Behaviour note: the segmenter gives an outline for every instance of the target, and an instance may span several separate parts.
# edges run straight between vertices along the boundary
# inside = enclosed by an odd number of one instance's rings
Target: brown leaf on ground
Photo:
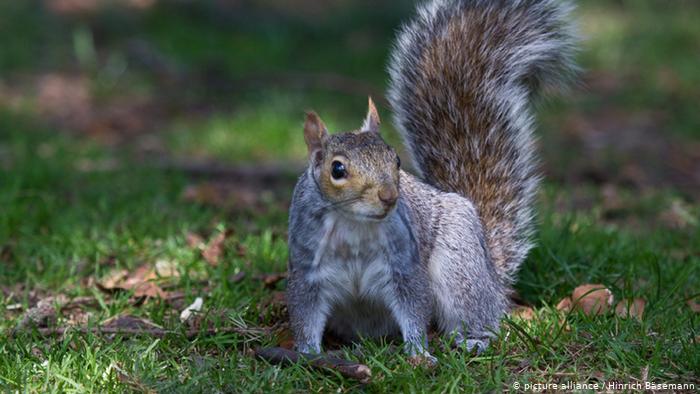
[[[557,311],[568,312],[572,309],[572,302],[571,297],[564,297],[556,306]]]
[[[202,252],[202,256],[211,266],[217,266],[223,253],[223,245],[227,237],[227,231],[222,231],[209,240],[206,246]]]
[[[609,289],[600,284],[584,284],[573,290],[571,298],[575,308],[582,310],[585,314],[590,316],[603,314],[608,312],[613,303],[614,298]]]
[[[524,306],[519,306],[511,312],[511,316],[515,318],[523,320],[528,321],[532,320],[535,316],[534,310],[530,307]]]
[[[700,297],[696,297],[687,300],[687,304],[693,312],[698,313],[700,313]]]
[[[129,273],[125,268],[120,270],[113,270],[106,276],[100,280],[95,284],[103,290],[112,290],[117,289],[122,282],[128,278]]]
[[[639,298],[630,299],[622,300],[616,305],[615,312],[617,316],[624,318],[633,317],[640,321],[642,320],[643,315],[646,303],[644,299]]]
[[[104,279],[96,282],[97,286],[102,290],[109,293],[117,291],[133,291],[134,296],[138,298],[142,297],[149,298],[167,298],[167,293],[163,290],[153,281],[157,278],[156,272],[148,265],[142,265],[131,273],[125,270],[119,270],[110,274]]]

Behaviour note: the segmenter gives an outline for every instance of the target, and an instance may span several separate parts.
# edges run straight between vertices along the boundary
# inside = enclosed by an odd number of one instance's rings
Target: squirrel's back
[[[416,19],[402,30],[391,59],[390,68],[391,81],[389,95],[398,128],[424,181],[444,191],[459,193],[471,199],[477,207],[486,232],[489,249],[498,273],[508,283],[530,249],[533,224],[533,204],[539,180],[534,152],[533,121],[530,102],[544,87],[563,83],[573,74],[574,35],[568,20],[569,3],[552,0],[433,0],[420,8]]]

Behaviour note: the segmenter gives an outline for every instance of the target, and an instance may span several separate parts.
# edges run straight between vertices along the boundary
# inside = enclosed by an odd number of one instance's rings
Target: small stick
[[[368,366],[348,360],[321,355],[306,354],[278,347],[262,348],[256,351],[256,356],[273,364],[288,365],[300,362],[307,362],[309,366],[317,369],[330,370],[336,371],[349,378],[355,379],[363,383],[368,383],[371,377],[371,371]]]

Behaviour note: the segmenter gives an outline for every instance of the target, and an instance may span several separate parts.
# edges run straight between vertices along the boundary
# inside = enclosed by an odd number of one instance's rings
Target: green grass
[[[194,202],[182,196],[197,181],[176,170],[163,170],[139,150],[140,136],[116,146],[54,125],[34,108],[30,84],[22,108],[0,109],[0,298],[0,391],[51,392],[115,392],[138,391],[186,392],[351,391],[388,392],[477,392],[511,390],[514,383],[633,381],[648,373],[648,381],[700,384],[699,314],[691,312],[685,301],[700,290],[700,206],[675,189],[636,189],[617,184],[615,205],[597,184],[546,183],[539,203],[540,221],[537,244],[523,267],[516,288],[520,297],[538,311],[534,322],[505,319],[500,334],[486,353],[478,356],[443,350],[438,338],[430,346],[440,365],[433,371],[412,368],[389,342],[364,341],[361,354],[342,348],[348,358],[368,364],[374,376],[368,385],[298,365],[282,368],[251,358],[250,349],[279,343],[285,330],[261,337],[237,334],[201,335],[191,340],[180,334],[179,309],[157,299],[134,306],[128,294],[105,295],[90,280],[122,268],[130,270],[161,260],[174,261],[181,276],[170,284],[185,294],[184,306],[203,296],[206,323],[216,327],[268,327],[285,320],[284,309],[269,302],[275,291],[285,290],[283,281],[270,290],[253,277],[258,273],[285,271],[287,205],[294,179],[286,180],[252,206],[235,203],[235,194],[221,206]],[[157,122],[152,133],[166,152],[174,156],[236,163],[301,162],[306,154],[301,131],[304,110],[316,109],[333,131],[357,128],[365,111],[365,96],[331,88],[268,84],[235,87],[232,92],[195,81],[176,98],[157,76],[128,60],[128,42],[136,37],[149,43],[193,80],[212,73],[229,82],[267,73],[335,72],[383,89],[385,59],[393,30],[412,8],[408,4],[353,5],[315,16],[279,5],[222,15],[209,3],[162,3],[135,16],[122,8],[86,17],[56,17],[33,2],[0,3],[4,43],[0,48],[0,105],[5,105],[5,86],[12,89],[48,72],[85,74],[97,103],[137,91],[174,113]],[[661,135],[695,144],[699,137],[697,52],[700,34],[695,22],[700,9],[691,3],[586,1],[577,10],[587,39],[580,60],[591,75],[613,77],[613,89],[576,91],[575,98],[541,107],[544,160],[565,170],[578,153],[574,147],[558,145],[555,137],[572,113],[594,120],[608,108],[623,114],[663,113]],[[104,337],[73,332],[59,338],[44,338],[29,328],[13,337],[7,335],[37,298],[57,294],[97,297],[99,304],[85,308],[90,327],[122,314],[141,316],[175,332],[163,338]],[[648,301],[643,320],[556,313],[554,305],[582,283],[603,283],[620,299],[640,297]],[[186,240],[190,232],[207,236],[229,230],[220,264],[211,266]],[[663,216],[679,205],[683,208],[679,228],[668,224]],[[381,107],[388,140],[397,145],[387,108]],[[235,284],[228,279],[242,271],[249,275]],[[70,316],[66,312],[56,324],[65,325]]]
[[[246,348],[277,343],[273,337],[253,341],[238,335],[201,336],[190,342],[177,333],[162,339],[105,338],[74,333],[58,339],[44,339],[29,331],[15,338],[0,337],[0,380],[5,388],[35,391],[115,391],[150,388],[160,391],[237,391],[365,389],[371,391],[436,391],[479,387],[477,391],[506,389],[516,382],[628,380],[641,377],[642,369],[648,368],[650,381],[697,381],[700,353],[693,341],[700,330],[698,317],[685,305],[684,298],[700,288],[698,228],[675,231],[643,231],[642,235],[611,226],[600,226],[594,214],[555,213],[546,201],[538,244],[524,266],[517,288],[523,298],[538,307],[542,318],[533,323],[505,322],[500,336],[486,353],[477,357],[457,352],[442,352],[437,342],[432,345],[441,364],[433,373],[411,368],[401,355],[390,354],[389,346],[366,342],[363,360],[375,374],[368,387],[338,376],[322,374],[302,367],[274,368],[247,355]],[[286,254],[284,213],[271,208],[268,213],[230,212],[183,202],[180,196],[186,182],[182,175],[160,172],[145,165],[130,164],[127,158],[75,139],[30,130],[33,124],[14,115],[3,114],[0,144],[4,151],[1,198],[4,208],[0,230],[2,244],[12,251],[0,270],[0,284],[22,284],[22,290],[11,300],[0,300],[0,312],[9,318],[0,323],[2,331],[13,327],[19,315],[4,309],[11,303],[27,304],[30,290],[71,295],[99,295],[95,288],[84,285],[84,277],[105,275],[108,266],[132,268],[164,258],[176,261],[180,270],[209,278],[211,287],[206,293],[193,275],[181,277],[177,287],[186,291],[188,302],[201,295],[214,325],[268,326],[281,317],[275,311],[259,314],[272,292],[251,279],[232,285],[226,279],[240,270],[252,273],[284,270]],[[592,318],[574,313],[566,318],[571,331],[564,330],[552,306],[575,287],[586,282],[606,284],[618,299],[640,296],[649,302],[642,322],[610,316]],[[146,317],[165,327],[180,328],[176,311],[163,302],[152,301],[141,307],[130,306],[126,296],[119,296],[111,304],[90,309],[90,324],[97,324],[110,317],[126,313]],[[186,234],[191,231],[208,234],[224,227],[232,229],[222,264],[212,268],[186,244]],[[114,171],[86,173],[76,170],[76,163],[86,160],[112,160],[120,164]],[[547,202],[564,193],[548,187]],[[239,244],[247,249],[244,257],[234,253]]]

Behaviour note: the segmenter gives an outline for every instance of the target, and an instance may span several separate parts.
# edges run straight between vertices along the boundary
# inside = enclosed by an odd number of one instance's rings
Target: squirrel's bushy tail
[[[533,217],[532,207],[539,180],[534,145],[531,101],[544,87],[562,84],[573,74],[574,36],[568,17],[571,8],[568,3],[554,0],[434,0],[419,8],[417,19],[402,29],[391,58],[389,98],[395,114],[395,122],[424,181],[442,190],[465,195],[476,204],[486,232],[490,252],[499,275],[508,284],[531,248]]]

